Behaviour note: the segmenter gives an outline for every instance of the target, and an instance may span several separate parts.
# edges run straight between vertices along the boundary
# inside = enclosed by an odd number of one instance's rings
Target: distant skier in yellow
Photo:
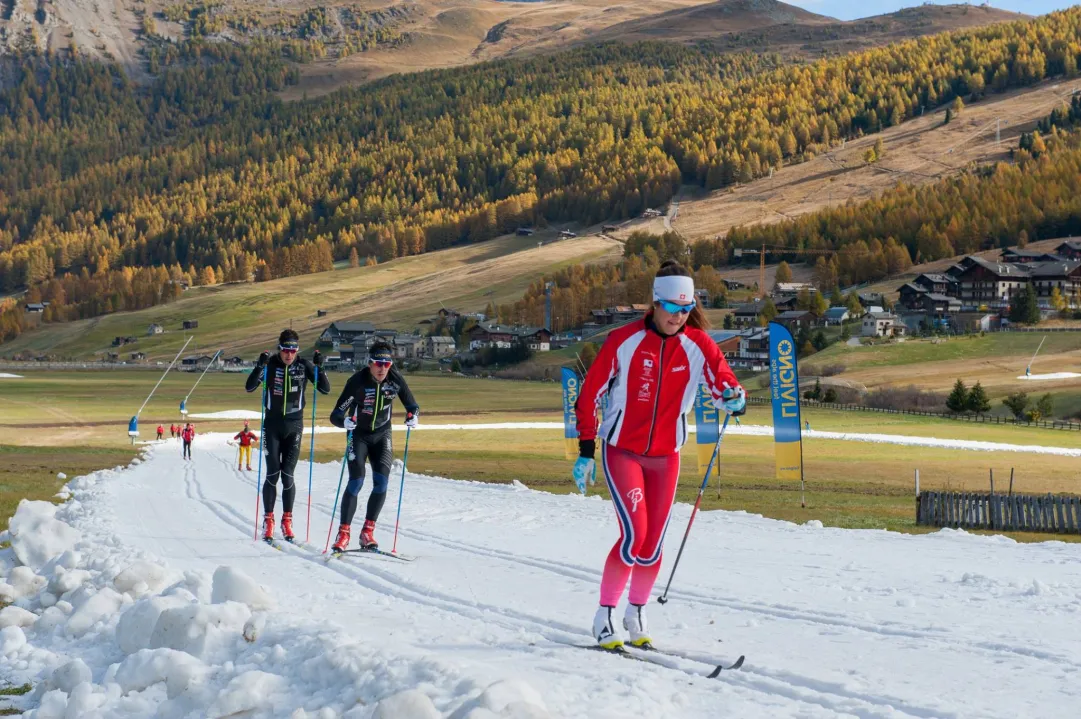
[[[246,464],[246,470],[251,471],[251,461],[252,443],[258,441],[258,436],[249,429],[249,421],[244,421],[244,428],[241,432],[234,436],[234,440],[239,440],[238,470],[242,470]]]

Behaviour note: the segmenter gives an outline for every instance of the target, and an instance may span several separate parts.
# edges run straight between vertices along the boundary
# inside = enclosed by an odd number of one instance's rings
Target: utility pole
[[[552,288],[554,284],[553,282],[546,282],[544,290],[545,294],[545,327],[550,333],[552,330]]]
[[[1001,146],[1001,118],[996,118],[996,146]]]

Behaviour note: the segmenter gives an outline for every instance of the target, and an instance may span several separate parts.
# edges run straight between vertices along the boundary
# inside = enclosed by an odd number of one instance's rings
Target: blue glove
[[[572,473],[579,492],[586,495],[586,483],[588,479],[589,484],[595,484],[595,463],[594,459],[579,456],[574,465]]]
[[[745,392],[741,386],[736,386],[738,387],[725,389],[722,394],[723,402],[723,409],[729,414],[733,415],[742,413],[745,409],[746,405],[746,397]]]

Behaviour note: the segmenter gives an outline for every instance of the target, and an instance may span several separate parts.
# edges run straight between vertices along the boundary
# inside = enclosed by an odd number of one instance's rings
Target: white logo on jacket
[[[632,489],[627,493],[627,497],[631,504],[631,511],[632,513],[636,512],[637,506],[643,499],[643,494],[642,489],[637,487]]]
[[[686,371],[687,367],[686,365],[681,365],[673,367],[671,371],[674,373],[684,371]]]

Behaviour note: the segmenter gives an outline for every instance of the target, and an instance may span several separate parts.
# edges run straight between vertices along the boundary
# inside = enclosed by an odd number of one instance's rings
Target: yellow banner
[[[802,479],[801,464],[801,450],[799,442],[788,442],[786,443],[775,443],[775,452],[777,475],[778,479],[787,479],[798,480]]]

